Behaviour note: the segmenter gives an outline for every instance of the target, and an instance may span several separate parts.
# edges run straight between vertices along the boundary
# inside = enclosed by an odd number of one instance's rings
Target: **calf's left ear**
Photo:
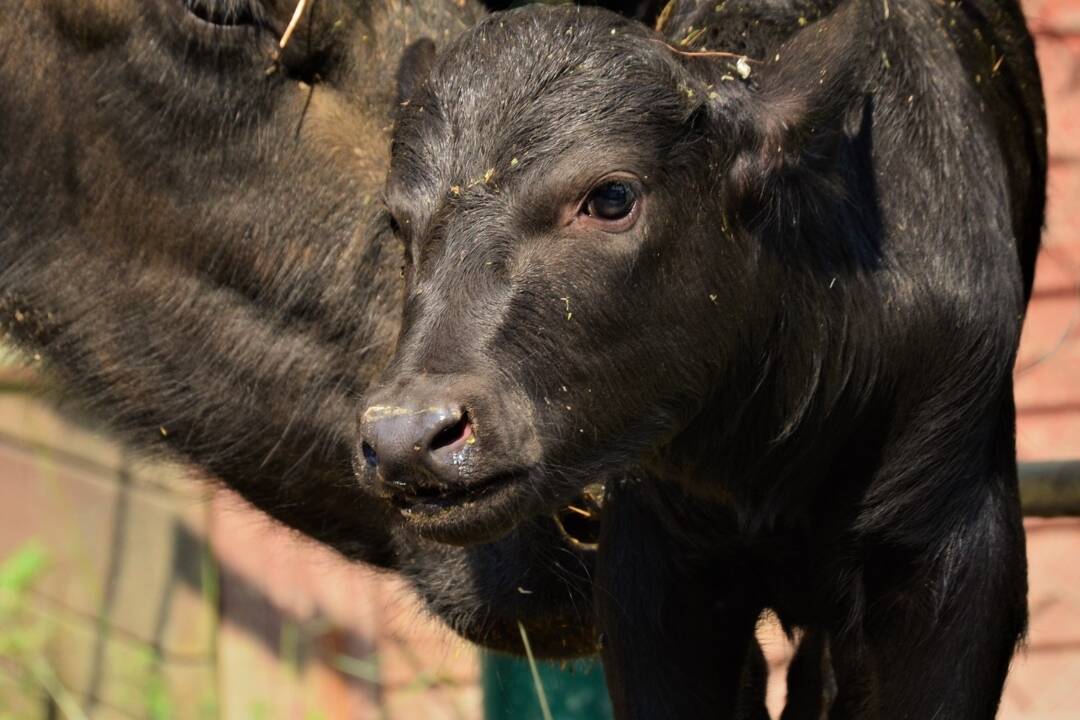
[[[400,104],[408,101],[415,93],[433,67],[436,54],[436,48],[434,43],[430,38],[424,37],[412,43],[406,47],[400,59],[396,77],[397,83],[397,103]]]

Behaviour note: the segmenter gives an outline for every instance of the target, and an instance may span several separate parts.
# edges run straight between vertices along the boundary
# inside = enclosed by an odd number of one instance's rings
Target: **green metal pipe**
[[[1019,467],[1021,503],[1025,516],[1046,517],[1080,516],[1080,460],[1022,463]]]

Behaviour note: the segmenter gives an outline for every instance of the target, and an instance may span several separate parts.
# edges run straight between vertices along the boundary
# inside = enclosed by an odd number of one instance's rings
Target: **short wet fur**
[[[825,710],[831,718],[993,718],[1012,653],[1026,624],[1026,567],[1016,477],[1011,373],[1041,233],[1046,163],[1044,109],[1032,44],[1016,3],[996,0],[941,4],[928,0],[848,1],[836,7],[787,4],[749,41],[747,17],[721,6],[675,6],[660,35],[611,13],[573,8],[528,8],[492,16],[440,51],[409,56],[417,74],[394,133],[385,220],[406,244],[405,318],[395,357],[367,402],[405,407],[448,396],[470,412],[476,437],[450,481],[469,488],[499,479],[498,492],[467,504],[409,518],[419,533],[454,543],[490,540],[528,518],[555,510],[593,479],[612,475],[604,508],[595,598],[610,689],[619,718],[729,717],[734,711],[755,623],[766,607],[814,639],[803,662],[834,667],[838,691]],[[643,191],[640,220],[629,231],[612,233],[567,222],[593,186],[613,171],[635,176]],[[683,39],[690,48],[762,53],[747,67],[732,56],[688,55],[670,46]],[[377,487],[387,481],[376,464],[357,462],[359,475]],[[820,716],[817,703],[787,710],[785,718]]]

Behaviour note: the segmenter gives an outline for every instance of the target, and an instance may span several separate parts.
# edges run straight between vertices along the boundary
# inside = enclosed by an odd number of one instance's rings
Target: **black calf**
[[[529,8],[492,16],[432,57],[431,48],[413,55],[418,76],[395,127],[384,224],[406,245],[404,323],[393,361],[360,414],[447,400],[468,415],[471,443],[449,446],[456,472],[443,475],[438,495],[412,493],[397,498],[406,525],[428,538],[455,543],[483,542],[568,504],[599,479],[611,478],[602,514],[595,599],[612,696],[620,718],[732,717],[743,703],[755,620],[768,607],[790,628],[811,632],[795,685],[834,718],[990,718],[994,713],[1013,648],[1025,627],[1025,558],[1016,484],[1011,373],[1042,223],[1045,165],[1043,108],[1032,46],[1017,5],[1005,0],[941,4],[928,0],[850,1],[817,5],[675,7],[662,15],[663,36],[603,10]],[[357,473],[366,484],[391,481],[358,454]],[[760,32],[745,32],[754,12],[768,20]]]

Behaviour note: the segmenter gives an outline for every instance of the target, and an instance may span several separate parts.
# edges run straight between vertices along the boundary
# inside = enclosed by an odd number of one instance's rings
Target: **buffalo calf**
[[[437,53],[429,42],[412,50],[399,76],[408,90],[394,132],[383,225],[405,244],[403,325],[392,361],[359,409],[356,474],[423,537],[462,546],[491,540],[568,504],[600,521],[595,601],[610,689],[619,718],[731,717],[736,712],[757,618],[771,608],[788,628],[808,630],[835,673],[836,692],[822,712],[833,718],[991,718],[1027,615],[1024,541],[1017,494],[1011,373],[1042,223],[1045,165],[1043,106],[1031,41],[1015,2],[849,1],[785,6],[793,32],[745,49],[745,27],[717,8],[675,7],[661,16],[662,34],[603,10],[535,7],[493,15]]]

